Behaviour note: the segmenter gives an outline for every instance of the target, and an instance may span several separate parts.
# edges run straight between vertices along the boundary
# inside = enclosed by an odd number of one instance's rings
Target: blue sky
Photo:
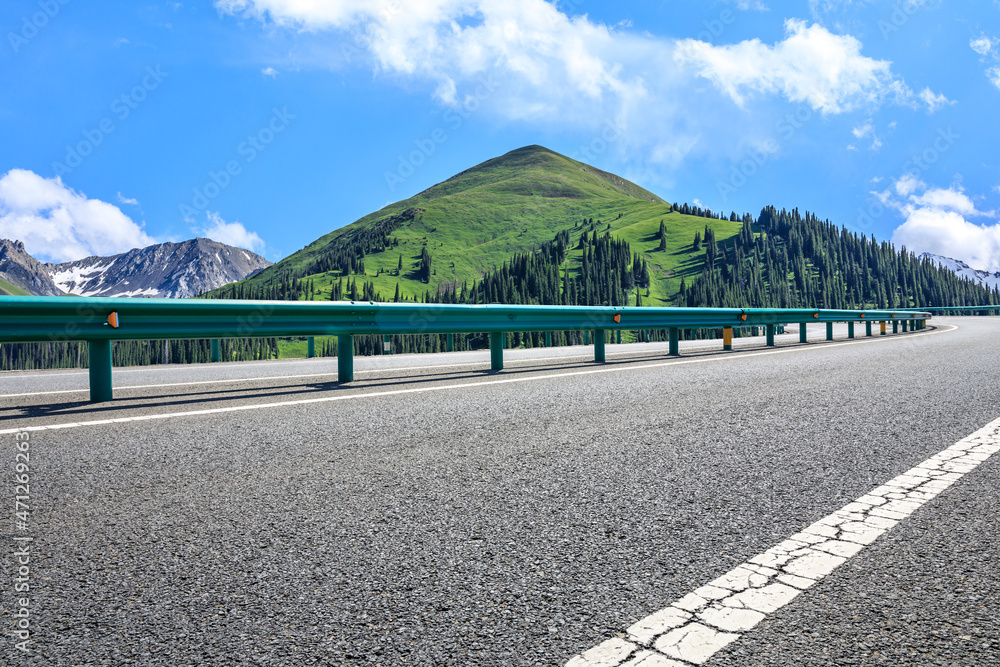
[[[39,259],[64,260],[200,235],[246,247],[277,261],[324,234],[391,202],[405,198],[483,160],[535,143],[632,179],[670,201],[699,203],[717,210],[757,213],[765,205],[809,210],[864,234],[964,260],[975,267],[1000,271],[1000,123],[1000,3],[900,0],[894,3],[858,0],[598,2],[594,0],[235,0],[169,2],[6,0],[0,11],[0,236],[20,238]]]

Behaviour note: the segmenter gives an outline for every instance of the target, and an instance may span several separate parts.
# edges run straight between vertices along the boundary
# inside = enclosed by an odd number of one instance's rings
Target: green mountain
[[[209,295],[223,298],[395,300],[398,286],[400,299],[428,299],[451,303],[517,303],[838,308],[1000,304],[1000,289],[989,289],[889,243],[849,231],[810,213],[765,206],[758,216],[730,214],[728,218],[688,205],[669,204],[631,182],[533,145],[483,163],[402,202],[398,202],[331,233],[251,278],[216,289]],[[114,348],[115,365],[208,361],[211,351],[208,341],[119,341]],[[0,370],[86,366],[86,346],[74,343],[0,345]],[[305,356],[306,340],[239,339],[222,341],[222,358],[234,360]],[[429,352],[444,349],[445,336],[392,336],[396,352]],[[378,354],[384,345],[381,336],[357,336],[354,342],[358,354]],[[544,334],[510,332],[508,343],[511,347],[543,345]],[[554,345],[579,344],[587,340],[581,332],[550,332]],[[472,333],[454,337],[458,349],[487,346],[484,335]],[[663,339],[665,331],[622,332],[622,340]],[[335,338],[318,337],[316,350],[325,357],[336,353]],[[0,278],[0,292],[18,289]],[[685,332],[687,336],[707,336],[714,332]]]
[[[577,276],[582,269],[583,252],[575,242],[584,231],[610,234],[647,260],[650,275],[649,294],[643,289],[644,305],[669,305],[678,294],[681,277],[692,279],[701,273],[705,252],[693,250],[693,237],[710,225],[720,243],[739,233],[742,222],[717,219],[711,212],[675,207],[632,182],[538,146],[528,146],[479,164],[408,199],[393,204],[326,235],[278,263],[239,284],[214,291],[212,296],[248,295],[283,298],[349,298],[351,282],[356,282],[358,298],[395,299],[397,284],[402,298],[414,299],[470,284],[521,254],[533,252],[565,231],[573,239],[562,268]],[[662,220],[665,232],[665,250],[661,250],[659,232]],[[288,281],[296,281],[299,286],[289,294]]]

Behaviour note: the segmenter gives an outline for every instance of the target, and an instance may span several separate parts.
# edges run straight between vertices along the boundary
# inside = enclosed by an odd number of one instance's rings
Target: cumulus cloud
[[[919,99],[926,105],[929,112],[933,113],[945,106],[955,104],[955,102],[949,99],[943,94],[936,94],[929,88],[924,88],[918,95]]]
[[[982,56],[988,55],[993,47],[993,41],[988,37],[984,35],[970,40],[970,47],[977,53]]]
[[[261,74],[265,77],[276,78],[278,72],[275,68],[271,67],[266,67],[261,70]]]
[[[66,186],[59,177],[47,179],[29,170],[13,169],[0,178],[0,237],[21,240],[32,255],[43,260],[60,262],[78,259],[92,255],[110,255],[157,242],[115,205],[86,196]]]
[[[699,75],[711,81],[741,106],[752,93],[779,94],[793,102],[809,104],[812,108],[826,114],[837,114],[863,107],[876,107],[886,100],[907,103],[913,99],[913,92],[891,72],[891,63],[866,57],[861,54],[862,43],[850,35],[835,35],[818,24],[808,25],[805,21],[790,19],[785,22],[787,38],[771,47],[754,38],[734,45],[716,46],[700,41],[688,39],[678,42],[676,62],[694,67]]]
[[[988,80],[996,87],[1000,89],[1000,47],[1000,39],[988,37],[984,34],[977,38],[970,39],[970,48],[981,56],[980,62],[988,65],[985,72]]]
[[[877,151],[884,145],[880,138],[876,135],[874,126],[871,119],[864,124],[853,129],[852,132],[855,138],[860,139],[866,139],[870,138],[872,142],[870,146],[869,145],[870,150]]]
[[[859,40],[793,19],[786,23],[787,38],[769,46],[756,39],[722,47],[691,39],[678,41],[600,24],[583,15],[572,15],[546,0],[317,0],[215,0],[219,11],[318,36],[336,32],[336,43],[359,53],[366,52],[381,75],[424,82],[442,104],[463,109],[486,109],[505,118],[593,131],[597,137],[613,122],[619,150],[644,145],[652,161],[674,162],[698,145],[700,136],[718,137],[734,124],[718,102],[720,97],[744,106],[754,97],[784,98],[830,115],[891,101],[912,106],[921,101],[892,70],[889,62],[865,57]],[[707,81],[716,92],[702,95]],[[732,143],[727,136],[717,140],[720,145]],[[761,4],[750,0],[747,9]]]
[[[138,206],[139,204],[138,200],[134,198],[127,198],[123,196],[121,192],[117,192],[117,199],[120,204],[124,204]]]
[[[247,230],[241,222],[227,222],[216,212],[206,212],[207,225],[197,232],[202,236],[221,243],[242,248],[259,253],[264,250],[265,243],[257,233]]]
[[[995,87],[1000,88],[1000,67],[994,67],[987,70],[987,76],[990,81]]]
[[[1000,270],[1000,224],[977,224],[968,218],[995,218],[995,211],[980,211],[973,200],[958,185],[947,188],[931,187],[913,175],[906,175],[894,184],[893,188],[875,194],[886,204],[899,210],[907,219],[893,233],[893,243],[916,253],[928,252],[964,261],[972,267],[992,271]]]

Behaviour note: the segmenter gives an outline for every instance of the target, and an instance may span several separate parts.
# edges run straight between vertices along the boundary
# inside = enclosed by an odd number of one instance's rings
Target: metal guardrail
[[[213,339],[213,357],[217,357],[218,338],[313,336],[324,335],[338,336],[338,382],[353,381],[353,336],[371,334],[394,335],[423,334],[490,333],[491,370],[502,371],[504,336],[506,332],[594,331],[595,362],[605,362],[605,330],[668,329],[670,342],[669,353],[677,355],[680,330],[708,328],[724,330],[724,349],[732,348],[732,328],[765,327],[768,346],[774,346],[775,326],[785,323],[827,322],[827,340],[832,339],[833,322],[848,322],[849,337],[853,337],[855,322],[866,322],[866,335],[872,335],[872,322],[880,322],[883,336],[886,322],[894,322],[893,330],[924,327],[931,314],[925,311],[893,310],[778,309],[469,305],[355,302],[315,302],[49,297],[0,296],[0,342],[86,341],[89,345],[91,402],[112,401],[111,344],[113,340]],[[807,342],[805,326],[800,327],[800,342]]]
[[[1000,314],[1000,305],[987,305],[985,306],[968,306],[946,307],[925,307],[909,309],[901,309],[911,311],[919,311],[935,313],[945,313],[954,312],[958,313],[977,312],[982,312],[993,311]]]

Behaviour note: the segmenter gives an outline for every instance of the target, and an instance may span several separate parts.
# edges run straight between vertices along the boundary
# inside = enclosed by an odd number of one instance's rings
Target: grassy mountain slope
[[[0,295],[26,296],[30,295],[30,293],[8,281],[0,277]]]
[[[671,213],[670,204],[627,180],[537,146],[529,146],[477,165],[409,199],[391,205],[324,236],[298,252],[245,281],[247,285],[260,286],[281,281],[284,276],[312,279],[317,298],[329,298],[332,283],[346,277],[372,283],[383,299],[392,300],[398,282],[402,294],[411,298],[455,284],[476,279],[518,253],[528,252],[551,240],[560,230],[569,230],[574,239],[585,230],[607,231],[631,243],[634,251],[645,253],[652,279],[650,298],[643,302],[649,305],[665,305],[676,293],[681,277],[696,275],[701,269],[703,253],[690,254],[694,234],[710,224],[721,241],[739,232],[739,223]],[[319,271],[316,266],[323,257],[351,245],[380,225],[390,228],[391,247],[375,248],[364,257],[365,274],[342,275],[339,270]],[[433,274],[426,283],[418,275],[421,255],[425,247],[432,257]],[[662,218],[668,230],[667,252],[658,251],[659,242],[656,236]],[[581,255],[577,250],[566,259],[571,273],[579,270]],[[404,268],[397,274],[400,257]]]

